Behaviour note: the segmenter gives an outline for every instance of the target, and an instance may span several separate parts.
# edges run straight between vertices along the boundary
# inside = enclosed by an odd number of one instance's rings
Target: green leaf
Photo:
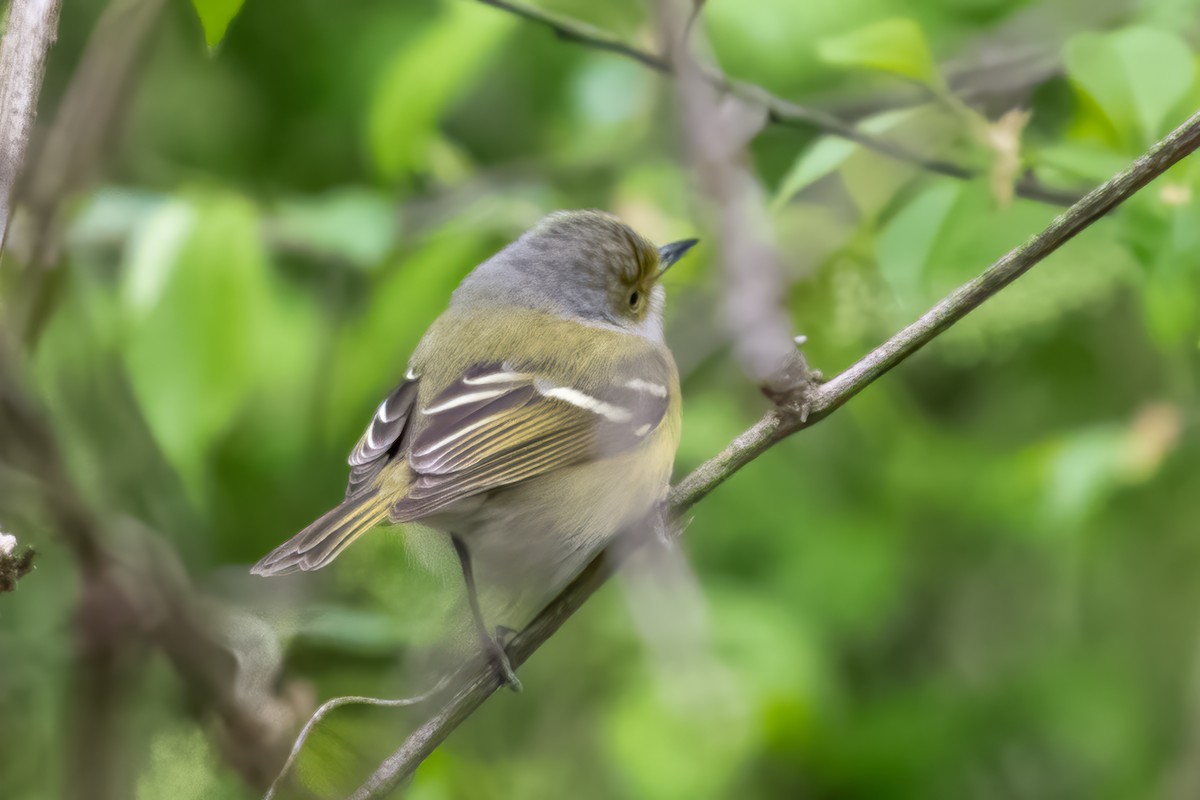
[[[1194,223],[1194,205],[1190,200],[1177,205],[1166,201],[1171,189],[1179,187],[1164,182],[1154,197],[1150,192],[1144,193],[1128,204],[1121,217],[1123,237],[1140,263],[1142,282],[1139,288],[1145,323],[1152,339],[1166,352],[1173,352],[1181,342],[1193,332],[1200,317],[1200,290],[1197,286],[1197,266],[1200,262],[1200,233]]]
[[[445,306],[450,294],[467,272],[487,254],[487,243],[479,233],[456,227],[434,233],[419,250],[404,257],[402,262],[381,273],[370,293],[371,304],[359,313],[340,337],[329,383],[331,396],[329,418],[340,441],[359,435],[363,417],[402,374],[409,356],[427,327]]]
[[[1147,326],[1154,340],[1159,344],[1166,347],[1174,346],[1194,332],[1200,312],[1196,288],[1193,282],[1177,272],[1160,272],[1149,274],[1142,292],[1142,303]]]
[[[244,793],[231,772],[214,766],[219,762],[211,744],[196,726],[174,720],[170,725],[158,730],[149,745],[145,763],[137,774],[136,789],[136,800],[170,797],[174,800],[202,800],[219,797],[238,797]]]
[[[1079,523],[1113,490],[1126,450],[1125,432],[1114,426],[1098,426],[1072,434],[1064,439],[1049,466],[1047,478],[1046,510],[1051,521],[1057,523]]]
[[[827,63],[838,66],[864,68],[890,73],[931,85],[940,85],[940,79],[928,44],[918,22],[907,18],[892,18],[871,24],[844,35],[820,40],[817,51],[820,58]]]
[[[1006,209],[997,209],[986,181],[958,182],[956,197],[943,218],[924,222],[922,217],[942,212],[938,196],[932,189],[915,196],[909,204],[918,204],[916,211],[907,206],[896,214],[882,233],[876,254],[884,278],[906,303],[905,290],[918,290],[914,305],[899,305],[893,324],[899,325],[970,278],[1051,221],[1055,209],[1043,204],[1019,199]],[[1111,226],[1098,226],[1072,242],[1072,247],[1051,255],[1044,263],[972,313],[969,319],[947,331],[940,339],[939,353],[956,360],[1001,357],[1025,340],[1042,336],[1053,326],[1064,323],[1068,309],[1086,308],[1101,302],[1136,273],[1136,267],[1119,230]],[[921,233],[937,223],[931,240]],[[928,253],[922,246],[932,240]],[[924,267],[917,261],[924,252]]]
[[[1039,176],[1048,175],[1075,182],[1082,180],[1100,183],[1127,167],[1129,162],[1128,157],[1094,141],[1063,141],[1038,149],[1035,155]]]
[[[1163,131],[1167,115],[1186,95],[1194,80],[1195,64],[1190,48],[1179,36],[1164,31],[1135,27],[1108,34],[1085,33],[1074,37],[1065,44],[1064,60],[1067,75],[1081,93],[1089,97],[1126,139],[1126,144],[1137,148],[1157,140]]]
[[[391,247],[395,245],[398,223],[396,205],[382,194],[359,188],[342,188],[317,197],[302,197],[290,199],[281,203],[271,224],[271,233],[285,237],[290,242],[318,253],[325,253],[344,260],[355,267],[369,270],[377,267]]]
[[[201,21],[204,30],[206,43],[210,49],[215,48],[222,40],[229,25],[242,7],[244,0],[191,0]]]
[[[772,203],[772,209],[776,210],[805,188],[839,168],[860,146],[851,140],[834,136],[826,136],[819,139],[810,147],[801,153],[781,182],[780,187]],[[863,132],[879,135],[895,127],[914,113],[914,109],[902,109],[886,112],[864,119],[858,126]]]
[[[731,796],[730,786],[754,744],[753,720],[745,709],[727,702],[720,695],[735,694],[738,688],[719,683],[709,688],[713,697],[701,703],[699,693],[689,705],[687,700],[669,703],[668,698],[650,691],[643,679],[607,709],[603,743],[608,751],[607,756],[634,797],[658,798],[662,800],[696,800]]]
[[[772,210],[778,209],[803,189],[837,169],[855,150],[858,146],[855,142],[839,137],[827,136],[818,140],[809,148],[802,152],[784,178],[772,203]]]
[[[153,280],[162,284],[146,290],[145,271],[136,261],[126,265],[125,296],[135,301],[123,353],[133,387],[151,429],[167,457],[179,468],[192,489],[196,489],[203,461],[216,437],[224,431],[242,406],[255,379],[259,356],[259,313],[268,300],[265,279],[266,260],[258,235],[258,220],[253,205],[236,195],[201,198],[193,207],[195,216],[185,240],[176,250],[173,263]]]
[[[157,304],[195,221],[195,209],[183,199],[173,199],[159,206],[141,227],[134,229],[126,254],[126,264],[122,284],[122,300],[127,312],[134,317],[141,317]]]
[[[888,223],[877,239],[876,254],[882,276],[905,308],[924,305],[923,288],[930,256],[949,213],[959,198],[961,186],[955,183],[943,183],[929,188],[899,211]]]
[[[370,106],[368,125],[369,147],[379,173],[392,180],[425,165],[441,118],[452,103],[473,85],[472,78],[482,70],[512,25],[511,18],[462,3],[454,3],[448,7],[443,19],[432,25],[415,41],[406,44],[384,71]]]

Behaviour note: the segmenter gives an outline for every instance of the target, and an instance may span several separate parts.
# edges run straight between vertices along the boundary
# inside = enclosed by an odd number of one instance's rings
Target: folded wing
[[[385,465],[399,452],[403,435],[410,419],[417,395],[418,382],[412,374],[391,392],[378,408],[371,422],[347,460],[351,469],[345,496],[349,500],[359,497],[366,492]]]
[[[463,498],[517,483],[550,471],[607,457],[630,450],[645,441],[663,420],[670,401],[671,371],[664,359],[655,354],[621,364],[602,386],[585,389],[555,381],[533,369],[515,369],[504,364],[475,365],[429,403],[414,410],[415,434],[405,453],[414,477],[407,494],[393,509],[393,520],[402,521],[420,518]]]
[[[345,495],[348,501],[362,498],[375,486],[386,465],[404,460],[410,472],[406,494],[391,508],[391,519],[398,522],[416,520],[469,496],[511,485],[553,470],[616,455],[641,445],[657,428],[666,414],[674,381],[670,363],[658,353],[647,353],[618,364],[598,386],[581,387],[554,380],[535,368],[517,368],[501,363],[478,364],[466,369],[456,381],[427,402],[418,402],[419,377],[412,374],[383,400],[348,460],[351,470]]]

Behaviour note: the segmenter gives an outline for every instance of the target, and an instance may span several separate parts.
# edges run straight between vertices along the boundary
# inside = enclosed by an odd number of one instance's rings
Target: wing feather
[[[411,417],[417,394],[418,381],[414,378],[408,378],[391,392],[379,406],[371,422],[348,458],[351,468],[345,497],[350,500],[365,490],[399,448],[401,439]]]
[[[417,412],[421,420],[408,453],[408,462],[415,475],[406,497],[393,508],[393,519],[400,521],[420,518],[463,498],[520,482],[553,470],[620,453],[638,445],[662,421],[669,403],[670,366],[660,357],[635,361],[613,375],[614,381],[595,391],[560,385],[541,375],[537,369],[514,370],[503,364],[476,366]]]
[[[673,368],[663,356],[653,353],[621,364],[600,388],[565,385],[554,381],[535,368],[514,369],[507,364],[477,364],[463,371],[459,379],[430,399],[419,398],[419,378],[412,375],[385,399],[348,460],[352,468],[346,498],[357,497],[371,486],[385,466],[403,458],[412,474],[405,496],[392,508],[391,519],[398,522],[419,519],[464,498],[512,485],[553,470],[617,454],[637,446],[660,424],[671,401],[669,388],[675,385]]]

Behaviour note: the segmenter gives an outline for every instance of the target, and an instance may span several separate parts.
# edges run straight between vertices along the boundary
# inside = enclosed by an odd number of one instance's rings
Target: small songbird
[[[613,216],[599,211],[555,212],[471,272],[453,293],[448,309],[435,320],[413,353],[403,381],[384,400],[348,460],[351,469],[344,501],[262,559],[251,571],[263,577],[324,568],[355,539],[379,523],[418,522],[448,535],[461,566],[475,629],[506,684],[520,688],[501,644],[487,632],[476,590],[475,563],[515,572],[511,580],[528,583],[537,575],[537,591],[556,591],[617,533],[644,520],[665,495],[680,434],[681,406],[677,368],[663,337],[664,290],[658,279],[697,242],[689,239],[658,248]]]

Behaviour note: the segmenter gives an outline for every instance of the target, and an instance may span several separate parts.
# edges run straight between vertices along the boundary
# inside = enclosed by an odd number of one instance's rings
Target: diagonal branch
[[[1200,146],[1200,111],[1126,169],[1073,205],[1044,230],[1000,259],[973,280],[958,288],[918,319],[825,384],[799,391],[772,410],[723,450],[676,485],[669,495],[670,514],[677,519],[724,481],[780,440],[829,416],[859,392],[933,340],[937,336]],[[419,764],[500,686],[495,671],[480,659],[461,667],[462,688],[428,719],[375,771],[350,800],[375,800],[386,796],[414,773]],[[606,581],[618,564],[612,548],[599,556],[512,641],[507,649],[512,665],[521,666]]]
[[[741,435],[722,452],[695,470],[671,490],[671,508],[682,514],[732,474],[781,439],[828,416],[863,389],[908,358],[983,303],[1200,146],[1200,112],[1196,113],[1128,168],[1094,190],[1054,220],[1050,226],[1001,258],[978,276],[945,297],[930,310],[827,383],[813,388],[795,414],[786,406],[769,411],[755,426]]]
[[[924,155],[896,142],[873,135],[827,112],[784,99],[755,84],[730,78],[710,69],[701,73],[709,83],[721,91],[728,92],[765,109],[768,121],[779,126],[817,131],[856,143],[865,148],[936,174],[962,180],[972,179],[980,175],[977,171],[957,163]],[[564,20],[535,8],[505,0],[476,0],[481,3],[547,27],[563,40],[631,59],[650,69],[665,75],[675,76],[675,68],[671,59],[627,44],[582,23]],[[1021,197],[1053,205],[1067,206],[1080,199],[1080,192],[1047,186],[1031,176],[1024,176],[1015,183],[1015,193]]]

